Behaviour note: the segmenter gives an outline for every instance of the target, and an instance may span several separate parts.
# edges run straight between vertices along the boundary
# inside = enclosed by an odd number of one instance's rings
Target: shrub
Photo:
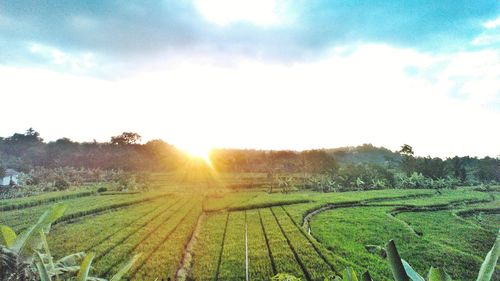
[[[67,189],[70,185],[69,182],[64,179],[60,178],[55,181],[54,186],[59,190],[63,190]]]
[[[93,280],[108,281],[105,279],[88,276],[95,253],[87,253],[81,252],[68,255],[58,260],[54,259],[49,248],[47,241],[47,235],[52,224],[62,217],[68,206],[60,203],[54,205],[51,209],[42,214],[38,222],[23,233],[19,235],[15,233],[13,229],[4,225],[0,225],[0,266],[0,280],[48,281],[53,280],[84,280],[88,281]],[[121,267],[118,271],[110,280],[121,280],[139,258],[141,254],[137,254],[130,260]]]

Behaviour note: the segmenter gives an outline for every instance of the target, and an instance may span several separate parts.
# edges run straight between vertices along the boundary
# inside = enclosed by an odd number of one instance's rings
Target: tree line
[[[0,166],[4,168],[10,168],[25,172],[37,167],[53,168],[66,167],[109,170],[114,169],[129,171],[166,171],[174,169],[177,163],[181,161],[182,155],[175,147],[161,140],[151,140],[144,144],[139,144],[140,134],[126,132],[118,136],[111,137],[110,142],[76,142],[66,138],[61,138],[55,141],[45,142],[37,131],[31,128],[24,133],[17,133],[5,138],[0,137]]]
[[[403,145],[398,152],[366,144],[361,146],[330,149],[299,151],[282,150],[276,151],[265,150],[215,149],[211,152],[210,157],[213,167],[220,172],[255,173],[267,173],[269,177],[287,174],[292,174],[303,179],[302,186],[311,186],[325,190],[352,188],[425,187],[446,187],[460,185],[475,185],[483,183],[500,183],[500,158],[456,157],[443,159],[435,157],[415,157],[411,145]],[[172,145],[160,140],[154,140],[141,144],[141,135],[131,132],[125,132],[120,135],[111,137],[109,142],[76,142],[64,137],[55,141],[45,142],[37,131],[31,128],[24,133],[17,133],[5,138],[0,137],[0,175],[7,167],[26,172],[36,168],[55,169],[65,167],[96,170],[121,170],[129,172],[160,172],[177,170],[185,166],[190,157]]]

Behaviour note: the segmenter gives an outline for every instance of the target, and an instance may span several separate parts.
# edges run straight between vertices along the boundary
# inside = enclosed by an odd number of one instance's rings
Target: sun
[[[188,154],[193,157],[202,159],[203,160],[208,164],[211,166],[210,153],[212,149],[211,147],[200,145],[184,145],[179,147]]]

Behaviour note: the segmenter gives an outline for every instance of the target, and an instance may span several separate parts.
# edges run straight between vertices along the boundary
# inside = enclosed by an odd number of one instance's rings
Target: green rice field
[[[53,202],[64,202],[69,205],[65,215],[54,224],[48,238],[53,255],[57,257],[80,251],[96,253],[91,274],[109,278],[134,254],[143,253],[128,273],[129,280],[251,280],[268,280],[278,273],[288,273],[305,280],[324,280],[340,273],[348,266],[361,273],[368,269],[374,280],[390,280],[391,274],[387,262],[380,253],[367,250],[370,245],[383,246],[389,239],[394,239],[402,256],[423,276],[431,266],[444,267],[454,280],[474,280],[483,259],[493,243],[500,226],[500,200],[497,192],[481,192],[466,188],[451,190],[404,189],[327,193],[301,191],[287,194],[279,193],[270,194],[263,190],[210,190],[202,192],[190,192],[180,188],[162,188],[162,177],[158,178],[153,192],[131,194],[67,193],[44,194],[27,198],[0,201],[1,212],[0,223],[11,226],[17,232],[21,232],[34,222]],[[492,280],[500,280],[500,272],[498,266]],[[186,274],[179,274],[181,267]]]

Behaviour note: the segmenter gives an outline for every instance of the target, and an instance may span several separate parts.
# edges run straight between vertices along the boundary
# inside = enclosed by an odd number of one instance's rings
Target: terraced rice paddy
[[[118,195],[99,195],[95,193],[68,196],[64,194],[46,195],[10,202],[0,201],[0,206],[9,206],[9,210],[1,211],[0,223],[12,226],[19,232],[35,221],[40,214],[54,202],[61,201],[68,203],[66,215],[53,228],[49,236],[49,243],[55,257],[79,251],[95,252],[93,275],[109,277],[134,254],[143,253],[129,272],[128,278],[136,280],[183,280],[186,276],[178,272],[182,266],[190,280],[268,280],[277,273],[286,272],[307,280],[321,280],[339,273],[348,265],[360,272],[368,269],[375,280],[389,280],[391,275],[386,261],[377,253],[372,253],[366,249],[367,245],[383,246],[390,238],[395,240],[403,258],[407,260],[423,275],[431,265],[445,267],[455,280],[473,280],[482,259],[491,246],[499,226],[500,201],[494,192],[477,192],[470,189],[437,191],[431,190],[389,190],[335,193],[298,192],[286,195],[261,192],[189,193],[184,190],[177,192],[170,187],[167,193],[153,193]],[[498,269],[493,278],[500,278]]]

